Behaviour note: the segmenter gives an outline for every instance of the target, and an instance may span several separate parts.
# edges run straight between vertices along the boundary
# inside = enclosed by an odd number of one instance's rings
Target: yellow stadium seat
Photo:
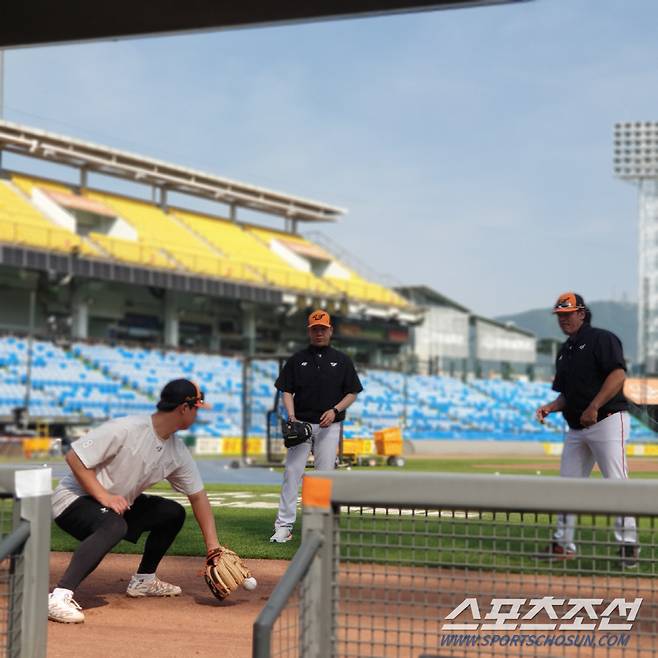
[[[138,242],[114,238],[96,232],[92,232],[88,235],[92,240],[100,245],[105,251],[118,260],[139,264],[151,267],[170,269],[174,269],[174,264],[170,261],[156,249],[150,247]]]
[[[84,195],[92,199],[99,201],[116,211],[118,216],[132,224],[137,231],[142,244],[148,244],[165,252],[171,256],[171,260],[180,267],[193,272],[215,277],[228,278],[251,282],[260,282],[261,278],[249,268],[234,264],[207,244],[192,230],[180,225],[177,219],[165,213],[160,209],[149,203],[96,192],[89,192]]]
[[[311,273],[297,270],[276,254],[262,241],[249,230],[233,222],[177,209],[173,213],[189,227],[226,255],[231,261],[258,273],[263,281],[275,286],[321,295],[333,295],[334,291],[320,279]]]
[[[168,214],[151,203],[99,192],[83,192],[84,196],[102,203],[134,227],[138,235],[138,241],[124,240],[93,232],[88,235],[90,242],[50,221],[8,184],[0,182],[0,241],[70,253],[75,247],[82,255],[102,256],[103,252],[117,260],[165,269],[182,269],[204,275],[273,286],[325,297],[347,296],[357,300],[402,307],[407,305],[406,300],[392,290],[367,280],[332,258],[347,274],[347,278],[317,275],[294,267],[271,248],[273,240],[300,245],[299,254],[323,251],[317,245],[301,236],[269,229],[243,225],[203,214],[177,209]],[[15,174],[11,180],[29,199],[35,187],[48,191],[75,194],[69,186]],[[101,253],[93,244],[103,248]]]
[[[69,194],[73,194],[73,191],[67,186],[63,184],[51,182],[20,175],[13,175],[11,179],[14,184],[29,197],[31,198],[33,188],[37,187],[47,191],[55,191]]]
[[[341,263],[332,258],[349,276],[345,278],[325,275],[322,280],[332,286],[335,290],[345,294],[349,297],[360,300],[401,307],[409,305],[407,301],[392,290],[378,284],[367,281]],[[250,230],[262,240],[268,244],[273,240],[279,239],[284,243],[298,244],[303,250],[311,253],[315,250],[324,251],[312,242],[301,236],[287,233],[282,234],[273,230],[261,228],[251,228]]]
[[[0,220],[3,224],[3,240],[33,247],[69,253],[75,249],[80,253],[94,255],[98,253],[76,234],[56,225],[44,216],[6,182],[0,180]],[[15,225],[10,230],[9,224]]]

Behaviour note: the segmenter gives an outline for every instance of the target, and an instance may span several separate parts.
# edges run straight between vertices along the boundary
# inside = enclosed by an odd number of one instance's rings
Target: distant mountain
[[[593,318],[592,325],[612,331],[621,339],[626,357],[633,361],[637,360],[637,304],[630,302],[611,302],[602,301],[589,303]],[[503,323],[511,322],[517,327],[533,332],[539,338],[556,338],[563,341],[565,337],[559,329],[554,315],[546,308],[542,308],[511,315],[498,316],[494,319]]]

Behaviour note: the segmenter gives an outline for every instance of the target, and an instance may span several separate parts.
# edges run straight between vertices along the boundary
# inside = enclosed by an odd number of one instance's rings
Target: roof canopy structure
[[[340,208],[263,188],[123,151],[59,135],[22,125],[0,120],[0,150],[78,168],[82,172],[94,172],[152,186],[167,191],[177,192],[282,217],[291,221],[320,222],[334,221],[347,211]]]
[[[4,2],[0,10],[0,48],[143,36],[147,35],[234,28],[248,26],[299,22],[313,20],[375,15],[519,2],[524,0],[328,0],[312,3],[301,0],[242,0],[238,3],[218,0],[140,0],[139,4],[131,0],[114,0],[108,3],[79,0],[32,0],[28,2]]]
[[[423,306],[447,306],[464,313],[470,314],[471,310],[458,303],[428,286],[421,285],[415,286],[406,286],[396,287],[395,290],[414,303]]]

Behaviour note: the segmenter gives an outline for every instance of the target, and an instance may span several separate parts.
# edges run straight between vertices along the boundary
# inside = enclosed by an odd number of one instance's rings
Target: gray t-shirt
[[[144,490],[166,478],[175,490],[189,496],[203,490],[203,483],[198,468],[185,444],[174,434],[165,440],[159,438],[154,429],[151,415],[122,417],[108,422],[90,431],[70,446],[87,468],[94,469],[99,482],[110,493],[123,496],[131,505]],[[88,495],[71,471],[60,482],[52,497],[53,514],[55,518],[80,496]]]

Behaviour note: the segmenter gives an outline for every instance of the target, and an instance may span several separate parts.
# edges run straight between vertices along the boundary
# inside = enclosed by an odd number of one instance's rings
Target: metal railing
[[[321,536],[316,532],[309,532],[303,544],[297,552],[285,574],[274,590],[267,603],[254,624],[253,631],[253,655],[258,658],[280,655],[291,655],[304,656],[304,650],[309,640],[309,626],[305,622],[307,616],[301,602],[308,599],[309,595],[307,590],[309,570],[321,549],[323,541]]]
[[[51,508],[51,468],[20,468],[4,466],[0,468],[0,654],[12,658],[44,658],[46,654]]]
[[[420,657],[469,656],[576,656],[589,655],[653,658],[658,654],[658,484],[652,480],[619,481],[546,477],[355,472],[307,474],[303,483],[304,531],[301,551],[309,553],[305,542],[313,530],[322,543],[305,578],[296,612],[305,617],[296,643],[291,639],[276,652],[260,644],[258,658],[270,655],[316,657],[371,656]],[[576,550],[557,556],[549,551],[558,522],[572,523]],[[325,492],[324,498],[306,494],[318,487]],[[276,629],[276,610],[271,609],[269,624]],[[287,572],[281,583],[293,577]]]

